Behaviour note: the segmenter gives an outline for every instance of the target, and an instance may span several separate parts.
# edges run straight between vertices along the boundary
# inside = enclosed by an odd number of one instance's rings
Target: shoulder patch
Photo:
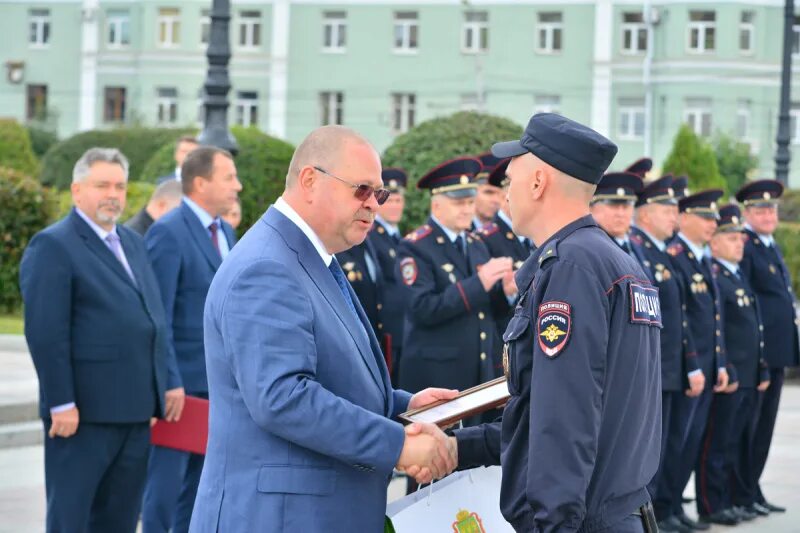
[[[405,239],[412,242],[415,242],[426,237],[432,233],[432,227],[428,225],[424,225],[411,232],[405,236]]]
[[[675,257],[682,253],[684,249],[682,244],[678,243],[674,243],[670,245],[669,245],[666,250],[669,255],[673,257]]]
[[[488,237],[498,232],[499,230],[499,226],[493,222],[488,222],[477,232],[480,236],[484,237]]]
[[[413,257],[407,257],[402,259],[400,263],[400,269],[403,281],[408,287],[414,284],[417,278],[418,273],[418,269],[415,261]]]
[[[631,323],[648,325],[662,327],[662,321],[659,296],[657,288],[632,283],[629,285],[630,291]]]
[[[539,345],[543,352],[548,358],[552,359],[558,356],[564,349],[571,335],[571,307],[568,303],[557,301],[549,301],[540,304],[537,320],[537,334]]]

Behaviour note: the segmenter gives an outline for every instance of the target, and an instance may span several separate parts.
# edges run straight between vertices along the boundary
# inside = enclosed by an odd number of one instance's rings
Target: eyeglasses
[[[382,188],[378,189],[368,185],[355,185],[317,166],[313,166],[314,169],[328,176],[336,179],[355,189],[354,194],[355,198],[362,202],[367,201],[373,194],[379,206],[383,205],[389,197],[392,192],[387,189]]]

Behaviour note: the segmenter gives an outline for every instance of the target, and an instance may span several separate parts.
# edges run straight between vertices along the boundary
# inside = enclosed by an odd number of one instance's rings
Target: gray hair
[[[73,169],[73,183],[82,182],[89,173],[92,165],[98,162],[105,162],[117,164],[123,169],[127,181],[128,176],[129,164],[127,159],[122,152],[115,148],[94,147],[87,150],[79,159],[76,163]]]

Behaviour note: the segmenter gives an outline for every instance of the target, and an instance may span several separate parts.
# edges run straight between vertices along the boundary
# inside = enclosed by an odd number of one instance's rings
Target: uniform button
[[[486,353],[481,353],[480,357],[482,361],[485,361],[487,356]]]
[[[380,310],[378,311],[382,310],[383,307],[382,304],[377,304],[377,310]]]
[[[763,325],[759,325],[759,330],[761,331],[765,330],[764,329]]]
[[[377,325],[378,329],[383,329],[383,325],[382,323],[378,323]]]
[[[485,318],[485,314],[483,312],[479,312],[478,314],[478,318],[481,320],[483,320]]]
[[[718,314],[715,315],[715,320],[719,321],[720,319],[720,315]]]
[[[485,332],[481,332],[480,336],[481,340],[486,340],[487,336]]]
[[[721,349],[718,345],[716,348],[716,352],[718,353],[722,350]]]
[[[764,346],[764,342],[760,342],[760,347],[763,348]]]
[[[685,345],[689,344],[688,343],[688,342],[685,338],[683,341],[684,346]]]
[[[721,334],[720,330],[718,330],[720,329],[716,330],[716,336],[720,336]]]
[[[683,321],[683,327],[688,327],[688,323],[687,321]]]
[[[687,308],[685,304],[683,305],[682,306],[682,310],[686,311]]]

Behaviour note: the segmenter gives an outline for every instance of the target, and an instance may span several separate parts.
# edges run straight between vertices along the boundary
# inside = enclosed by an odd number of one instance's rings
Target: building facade
[[[589,124],[620,144],[619,166],[647,154],[662,162],[681,123],[689,123],[697,133],[709,137],[720,130],[747,143],[760,160],[759,176],[772,176],[778,113],[783,17],[783,0],[724,1],[622,0],[408,0],[402,3],[385,0],[234,0],[231,11],[231,123],[251,125],[295,143],[320,124],[342,123],[362,132],[382,150],[396,135],[425,120],[460,110],[481,110],[523,123],[534,111],[555,111]],[[0,82],[0,115],[25,120],[49,119],[62,136],[88,129],[134,123],[181,126],[201,124],[210,0],[52,0],[32,3],[15,0],[0,0],[0,32],[6,36],[0,55],[7,74]],[[796,89],[791,120],[793,161],[800,155],[800,92]],[[800,17],[796,18],[794,52],[800,58]],[[794,163],[789,183],[800,187],[800,165]]]

